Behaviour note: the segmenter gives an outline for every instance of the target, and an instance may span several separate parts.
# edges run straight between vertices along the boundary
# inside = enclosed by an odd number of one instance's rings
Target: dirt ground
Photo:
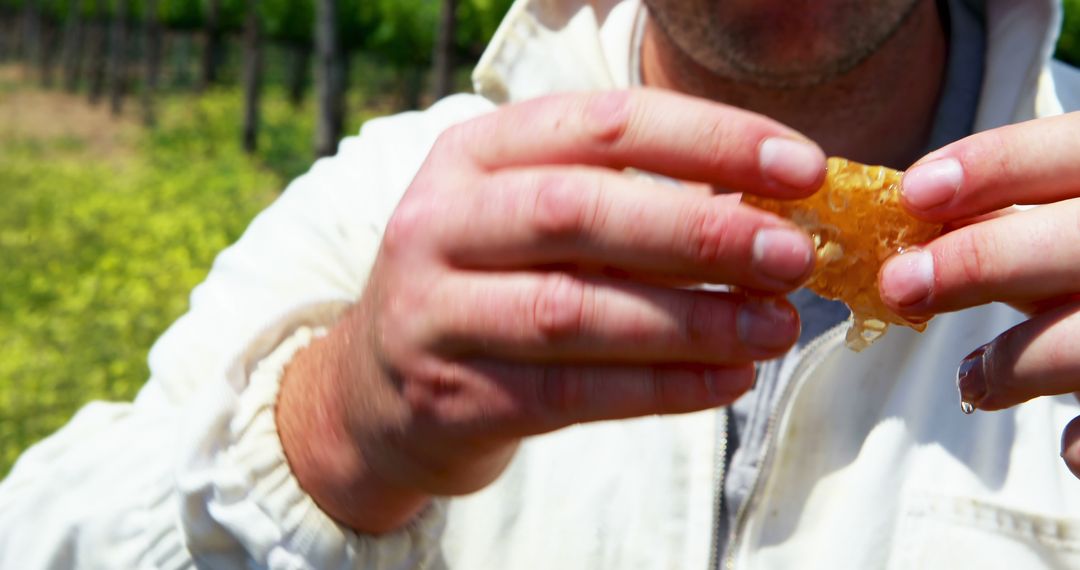
[[[24,78],[22,70],[14,66],[0,66],[0,142],[16,140],[44,141],[68,140],[76,143],[93,156],[122,160],[131,147],[133,136],[140,127],[136,121],[126,116],[115,117],[111,115],[106,100],[91,106],[84,94],[70,94],[57,89],[45,90],[33,86],[33,78]]]

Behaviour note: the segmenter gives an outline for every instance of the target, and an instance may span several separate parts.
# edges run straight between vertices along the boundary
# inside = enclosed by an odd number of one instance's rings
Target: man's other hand
[[[883,268],[879,279],[883,298],[897,311],[908,316],[925,316],[995,302],[1006,302],[1027,313],[1031,318],[969,354],[960,365],[957,380],[961,398],[969,409],[1000,410],[1040,396],[1080,392],[1080,112],[996,129],[972,136],[926,156],[906,173],[903,183],[904,199],[911,212],[926,219],[945,222],[953,229],[921,249],[892,258]],[[1080,417],[1066,428],[1062,443],[1062,455],[1073,473],[1080,477]],[[1010,208],[1017,204],[1040,206],[1023,210]]]

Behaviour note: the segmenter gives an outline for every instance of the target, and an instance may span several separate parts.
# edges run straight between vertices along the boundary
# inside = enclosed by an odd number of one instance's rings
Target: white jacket
[[[151,379],[133,404],[90,404],[59,432],[25,453],[0,489],[0,568],[372,568],[704,569],[710,564],[721,438],[715,412],[578,426],[528,441],[501,479],[476,495],[438,502],[406,530],[381,538],[359,536],[336,525],[300,490],[282,455],[272,409],[282,364],[360,294],[389,215],[439,133],[449,125],[490,110],[498,103],[555,91],[625,87],[630,83],[631,41],[638,5],[635,0],[520,0],[512,9],[475,74],[480,96],[453,96],[429,110],[372,121],[333,158],[320,161],[254,221],[240,241],[220,255],[206,281],[193,292],[190,311],[167,331],[150,352]],[[763,472],[738,527],[728,568],[1013,568],[1080,567],[1080,485],[1057,458],[1060,431],[1080,410],[1073,397],[1043,398],[1008,411],[964,416],[958,412],[953,378],[959,357],[1014,324],[1020,316],[997,305],[936,318],[923,336],[899,329],[860,355],[843,349],[836,330],[805,350],[786,398],[771,425],[772,440]],[[977,124],[979,130],[1080,107],[1080,79],[1061,65],[1048,63],[1061,11],[1050,0],[988,0],[988,62]]]

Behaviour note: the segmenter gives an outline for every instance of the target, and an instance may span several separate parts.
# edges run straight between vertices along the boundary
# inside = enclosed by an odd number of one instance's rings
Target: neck
[[[770,88],[736,82],[716,75],[698,65],[672,42],[660,28],[650,21],[647,27],[642,48],[642,71],[645,84],[674,90],[736,106],[771,117],[800,131],[817,142],[830,155],[842,156],[862,162],[904,168],[919,158],[930,135],[945,71],[947,46],[941,18],[934,0],[927,0],[914,10],[893,36],[873,55],[848,73],[821,84],[803,88]]]

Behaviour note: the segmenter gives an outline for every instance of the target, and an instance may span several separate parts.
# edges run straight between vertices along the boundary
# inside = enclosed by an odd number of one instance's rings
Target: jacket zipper
[[[723,489],[725,481],[726,457],[727,453],[729,412],[727,407],[719,409],[717,420],[717,442],[715,446],[714,465],[714,486],[713,523],[710,555],[708,569],[717,570],[720,559],[722,555],[719,533],[719,527],[723,498]]]
[[[736,519],[727,543],[727,554],[724,560],[723,570],[734,570],[735,560],[749,508],[759,497],[765,474],[772,468],[776,449],[775,443],[777,426],[789,412],[792,397],[808,375],[809,371],[823,360],[838,339],[842,337],[850,323],[844,322],[833,327],[806,346],[794,371],[790,380],[785,387],[777,406],[768,420],[765,437],[765,447],[759,469],[755,473],[750,492],[736,514]],[[718,482],[716,505],[720,504],[723,488],[723,481]],[[726,449],[727,438],[725,417],[725,428],[720,446]],[[710,570],[721,570],[715,559],[710,564]],[[714,556],[719,556],[719,540],[714,543]],[[723,457],[719,455],[721,464],[718,473],[723,476]],[[717,508],[717,517],[721,514]]]

